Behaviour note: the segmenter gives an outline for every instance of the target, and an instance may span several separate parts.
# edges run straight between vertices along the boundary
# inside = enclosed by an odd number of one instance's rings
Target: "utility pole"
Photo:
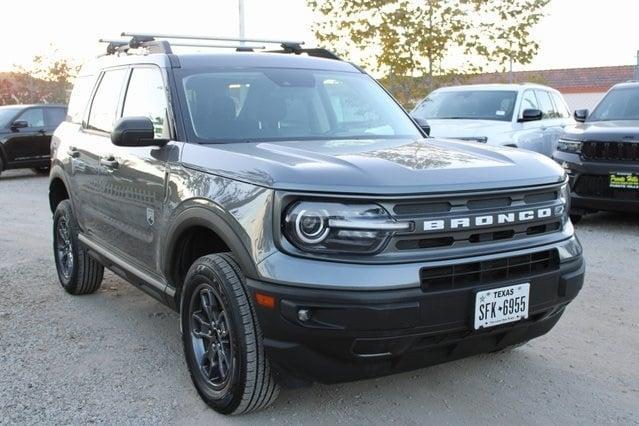
[[[245,37],[245,15],[244,0],[238,0],[239,12],[239,38],[244,39]],[[242,45],[244,45],[244,42],[241,42]]]

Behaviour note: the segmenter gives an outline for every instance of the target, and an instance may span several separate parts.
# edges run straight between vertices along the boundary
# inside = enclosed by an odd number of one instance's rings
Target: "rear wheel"
[[[97,291],[101,284],[103,276],[104,268],[98,261],[90,256],[87,249],[78,242],[78,226],[69,200],[63,200],[58,204],[54,216],[54,256],[59,279],[62,286],[68,293],[75,295],[89,294]]]
[[[262,409],[274,402],[279,393],[279,387],[272,372],[263,347],[261,334],[254,309],[244,285],[244,278],[234,259],[229,254],[204,256],[194,262],[185,278],[181,306],[181,318],[182,336],[186,360],[193,383],[203,400],[218,412],[225,414],[240,414]]]

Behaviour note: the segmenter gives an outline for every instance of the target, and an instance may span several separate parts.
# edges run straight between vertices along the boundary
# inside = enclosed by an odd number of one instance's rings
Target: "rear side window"
[[[543,119],[548,119],[557,118],[557,112],[556,112],[549,93],[544,90],[536,90],[536,95],[539,102],[540,109],[543,115]]]
[[[45,120],[47,127],[57,127],[61,122],[65,120],[66,113],[66,109],[62,108],[45,108]]]
[[[95,79],[94,76],[81,76],[76,79],[69,101],[66,120],[71,122],[80,124],[82,122],[86,108],[87,107]]]
[[[558,118],[567,118],[571,117],[571,113],[564,100],[562,94],[555,92],[551,92],[552,97],[554,102]]]
[[[111,132],[115,121],[122,87],[127,70],[125,69],[118,69],[116,70],[108,71],[104,73],[97,89],[92,103],[88,121],[88,128],[106,132]]]
[[[30,108],[18,116],[15,121],[25,121],[28,123],[28,127],[32,128],[35,127],[45,127],[43,108]]]
[[[167,112],[167,99],[164,84],[160,70],[156,68],[143,67],[145,68],[134,68],[132,72],[125,98],[122,116],[141,116],[148,117],[154,124],[155,139],[169,139]]]

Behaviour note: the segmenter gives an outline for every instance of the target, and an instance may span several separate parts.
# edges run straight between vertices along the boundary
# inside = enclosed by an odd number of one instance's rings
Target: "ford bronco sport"
[[[259,46],[240,45],[232,53],[174,54],[167,39],[178,37],[123,34],[133,38],[109,43],[109,53],[84,67],[74,86],[67,120],[54,133],[49,205],[54,213],[54,257],[60,281],[66,291],[77,296],[98,290],[106,267],[180,313],[184,354],[194,385],[204,401],[221,413],[242,413],[266,407],[275,400],[281,385],[298,386],[315,382],[332,383],[380,376],[515,346],[550,331],[583,285],[584,269],[582,251],[568,216],[569,195],[564,171],[551,159],[526,151],[429,138],[375,80],[358,68],[321,49],[304,49],[300,44],[283,42],[280,50],[255,52]]]

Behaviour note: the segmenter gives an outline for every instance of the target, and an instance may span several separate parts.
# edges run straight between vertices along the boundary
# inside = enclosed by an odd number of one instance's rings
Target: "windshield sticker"
[[[497,110],[499,111],[496,111],[496,115],[499,116],[505,116],[506,112],[501,110]]]

